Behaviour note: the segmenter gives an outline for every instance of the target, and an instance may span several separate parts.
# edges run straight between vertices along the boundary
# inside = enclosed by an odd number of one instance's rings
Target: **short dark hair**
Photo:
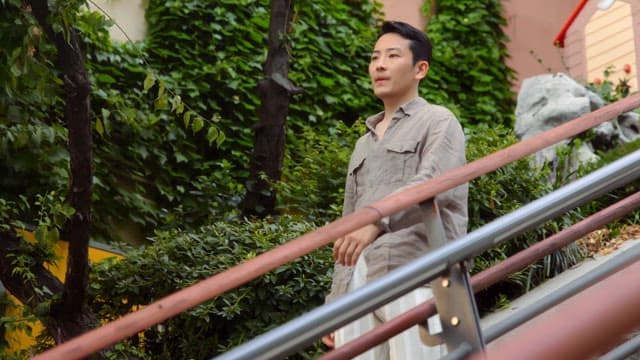
[[[398,21],[385,21],[382,26],[381,31],[378,36],[378,38],[388,33],[395,33],[410,41],[410,49],[413,55],[413,61],[414,65],[419,61],[423,60],[430,63],[432,56],[432,45],[430,40],[424,32],[404,22]]]

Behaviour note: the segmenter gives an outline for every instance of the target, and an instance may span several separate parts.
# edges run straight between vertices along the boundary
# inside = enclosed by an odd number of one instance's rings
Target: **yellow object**
[[[8,354],[13,354],[19,351],[28,349],[35,345],[35,338],[44,328],[40,322],[31,322],[25,318],[25,324],[31,327],[31,335],[21,330],[6,331],[5,338],[9,346]],[[64,241],[59,241],[55,246],[55,254],[61,258],[55,263],[46,267],[52,274],[62,281],[65,279],[68,250],[68,242]],[[88,253],[90,263],[96,263],[108,258],[114,257],[119,258],[124,257],[118,251],[102,244],[91,242]],[[4,316],[18,318],[22,316],[22,305],[17,298],[7,292],[4,294],[10,301],[10,305],[7,306],[4,312]],[[17,232],[29,241],[35,242],[35,237],[32,232],[22,231]]]

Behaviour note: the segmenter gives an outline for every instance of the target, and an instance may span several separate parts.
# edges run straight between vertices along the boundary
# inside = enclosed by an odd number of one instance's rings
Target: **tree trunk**
[[[244,215],[263,217],[275,213],[275,207],[276,195],[271,183],[280,180],[285,146],[285,124],[288,111],[290,96],[303,91],[291,83],[288,77],[289,52],[285,38],[291,27],[291,19],[293,15],[293,0],[272,0],[271,5],[270,26],[268,40],[268,54],[266,64],[264,68],[265,76],[259,83],[258,90],[261,101],[259,112],[259,121],[254,128],[254,150],[250,168],[250,176],[246,186],[246,193],[242,206]]]
[[[47,328],[57,343],[64,342],[93,328],[98,323],[86,304],[88,285],[89,264],[88,255],[91,215],[90,211],[93,173],[92,168],[92,139],[89,102],[90,85],[77,33],[73,27],[68,27],[66,36],[53,30],[48,21],[49,13],[48,2],[44,0],[30,0],[29,4],[35,17],[49,38],[57,48],[57,63],[60,68],[65,90],[65,120],[68,131],[68,146],[70,157],[71,181],[69,191],[69,202],[76,212],[69,221],[67,235],[69,244],[66,275],[64,285],[56,287],[54,294],[62,294],[61,300],[51,305],[50,319],[47,323]],[[50,281],[49,276],[42,274],[39,281]],[[20,301],[28,300],[19,297]]]

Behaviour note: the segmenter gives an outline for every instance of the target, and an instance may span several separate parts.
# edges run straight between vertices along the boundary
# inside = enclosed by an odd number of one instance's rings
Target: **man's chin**
[[[378,88],[380,89],[378,89],[374,89],[374,95],[379,98],[382,99],[390,96],[392,92],[387,89]]]

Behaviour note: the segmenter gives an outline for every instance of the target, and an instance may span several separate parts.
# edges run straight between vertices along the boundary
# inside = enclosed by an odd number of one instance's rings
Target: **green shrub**
[[[604,195],[599,198],[584,205],[579,208],[582,215],[586,217],[615,203],[628,196],[632,195],[640,190],[640,180],[635,180]],[[576,172],[579,176],[583,176],[610,163],[636,151],[640,150],[640,138],[632,142],[622,144],[613,149],[606,152],[598,152],[599,160],[592,163],[582,164]],[[615,232],[619,225],[624,224],[635,224],[639,222],[640,210],[635,210],[634,212],[622,219],[607,225]]]
[[[525,158],[500,168],[488,174],[479,177],[470,182],[469,201],[469,230],[472,231],[533,201],[548,194],[555,189],[549,181],[549,168],[536,169],[532,167],[529,159]],[[548,278],[552,277],[578,262],[582,258],[579,249],[573,245],[548,256],[527,268],[511,275],[508,279],[482,292],[477,295],[478,306],[484,311],[496,306],[502,297],[513,298],[525,292]],[[519,235],[496,246],[475,258],[473,273],[481,271],[523,250],[574,222],[579,217],[576,211],[569,212],[535,229]],[[467,160],[471,162],[519,142],[512,130],[499,125],[493,126],[481,125],[467,133]]]
[[[299,214],[303,215],[309,220],[321,225],[336,219],[342,215],[343,190],[349,159],[355,142],[365,131],[364,122],[358,120],[351,128],[340,121],[325,131],[311,127],[305,127],[298,137],[291,139],[290,145],[285,155],[282,180],[275,185],[278,192],[279,210],[284,213]]]
[[[252,222],[229,221],[216,223],[191,232],[172,231],[160,232],[152,239],[152,244],[129,253],[124,260],[104,262],[93,268],[90,288],[93,295],[93,308],[103,319],[113,319],[129,311],[132,306],[145,305],[269,250],[293,238],[313,230],[315,226],[297,217],[283,216]],[[293,318],[323,303],[330,284],[330,273],[333,262],[330,248],[326,247],[279,268],[249,283],[145,331],[143,339],[133,338],[127,342],[154,359],[194,358],[204,359],[228,350]],[[310,354],[318,350],[311,349],[306,352]]]

